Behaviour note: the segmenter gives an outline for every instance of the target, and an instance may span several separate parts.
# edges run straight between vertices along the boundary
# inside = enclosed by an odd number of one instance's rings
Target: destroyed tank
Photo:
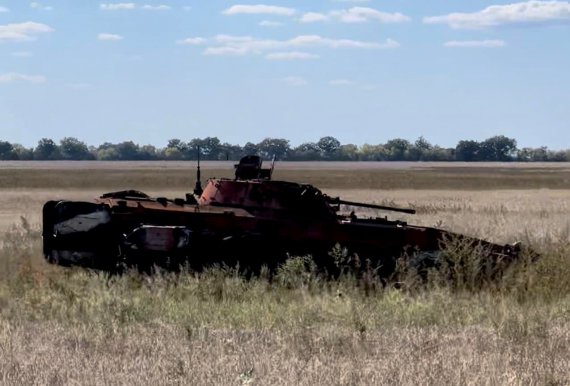
[[[43,207],[43,250],[47,262],[63,265],[79,265],[101,269],[112,270],[119,266],[151,267],[155,265],[171,269],[186,265],[196,269],[218,263],[256,270],[265,265],[272,269],[289,257],[311,255],[318,265],[329,270],[335,270],[330,251],[339,246],[362,261],[366,260],[378,268],[381,275],[387,275],[394,270],[397,258],[403,255],[422,257],[433,264],[448,239],[459,239],[474,247],[480,247],[487,257],[496,261],[516,258],[520,250],[518,245],[500,245],[435,228],[412,225],[385,217],[363,217],[346,208],[363,208],[414,214],[415,210],[348,201],[327,195],[313,185],[272,180],[274,164],[268,169],[262,168],[262,159],[257,156],[245,156],[235,167],[235,178],[209,178],[203,189],[200,180],[200,165],[198,161],[198,177],[193,194],[187,194],[185,198],[168,199],[162,197],[154,198],[135,190],[107,193],[91,202],[49,201]]]

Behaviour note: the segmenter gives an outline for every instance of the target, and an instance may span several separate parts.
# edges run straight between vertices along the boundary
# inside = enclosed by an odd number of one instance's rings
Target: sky
[[[293,146],[331,134],[343,143],[378,144],[397,137],[412,140],[422,136],[432,143],[451,147],[463,139],[482,140],[498,134],[516,138],[520,147],[570,148],[570,1],[393,0],[322,0],[270,1],[144,0],[133,2],[103,2],[87,0],[43,0],[39,2],[0,0],[0,139],[33,147],[43,137],[58,140],[71,135],[91,145],[129,140],[164,147],[170,138],[186,140],[215,135],[223,141],[241,145],[271,137],[290,139]]]

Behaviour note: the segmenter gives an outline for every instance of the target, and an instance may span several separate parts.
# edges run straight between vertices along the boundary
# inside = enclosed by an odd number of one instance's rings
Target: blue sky
[[[481,140],[500,133],[517,139],[520,146],[547,146],[553,149],[570,148],[570,1],[532,1],[366,0],[262,1],[148,0],[119,2],[63,0],[24,1],[20,0],[0,0],[0,139],[32,146],[42,137],[57,139],[71,135],[93,145],[126,140],[164,146],[168,139],[213,136],[237,145],[270,137],[288,138],[295,145],[332,134],[344,143],[381,143],[396,137],[413,140],[421,136],[438,145],[453,146],[461,139]]]

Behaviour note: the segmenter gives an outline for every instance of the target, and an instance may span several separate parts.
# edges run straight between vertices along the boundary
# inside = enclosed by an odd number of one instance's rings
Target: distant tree
[[[60,159],[61,155],[60,154],[59,148],[56,143],[52,140],[47,138],[42,138],[38,143],[38,144],[34,150],[34,159],[39,160],[53,160]]]
[[[481,159],[487,161],[511,161],[516,153],[517,147],[517,143],[515,139],[509,138],[505,136],[500,135],[489,138],[482,142],[480,150]]]
[[[188,151],[191,156],[190,159],[197,159],[197,149],[200,148],[200,154],[202,159],[213,160],[223,159],[223,155],[222,148],[220,140],[216,137],[207,137],[203,139],[197,138],[192,139],[188,144]]]
[[[13,151],[16,155],[16,159],[21,160],[33,160],[33,148],[27,148],[19,144],[13,144]]]
[[[74,160],[87,159],[114,160],[156,160],[161,159],[172,160],[197,159],[199,150],[203,160],[236,160],[245,155],[254,154],[270,160],[274,155],[281,160],[331,160],[396,161],[400,160],[419,161],[492,161],[553,162],[570,161],[570,150],[551,151],[545,147],[517,149],[516,140],[502,135],[498,135],[479,142],[471,140],[458,141],[456,148],[444,148],[430,143],[422,136],[412,143],[402,138],[391,139],[385,144],[365,144],[359,147],[353,144],[341,144],[339,140],[331,136],[322,137],[316,142],[305,142],[291,149],[289,140],[281,138],[266,138],[257,144],[248,141],[243,147],[220,141],[217,137],[195,138],[186,143],[179,139],[170,139],[165,148],[157,148],[152,145],[139,146],[132,141],[127,141],[115,144],[106,142],[96,147],[88,145],[74,137],[63,138],[58,145],[52,139],[42,138],[35,148],[27,148],[21,145],[0,140],[0,160],[20,159],[55,160],[59,159]]]
[[[457,145],[455,149],[455,156],[457,161],[464,161],[468,162],[473,161],[478,161],[480,158],[480,151],[481,147],[479,142],[471,140],[461,140]]]
[[[407,159],[413,161],[424,161],[430,159],[430,153],[433,147],[422,135],[416,140],[414,144],[410,145],[410,146],[407,152]]]
[[[404,139],[398,138],[387,141],[384,147],[388,154],[388,159],[391,160],[398,161],[405,160],[408,152],[411,146],[410,142]]]
[[[145,145],[140,147],[139,152],[139,159],[142,160],[156,160],[158,157],[158,152],[155,146],[151,145]]]
[[[86,144],[73,137],[66,137],[61,140],[59,145],[60,153],[62,159],[69,160],[86,160],[93,159],[92,155],[89,150]]]
[[[221,154],[223,158],[221,159],[226,160],[237,160],[242,157],[243,149],[238,145],[232,145],[228,143],[222,143],[220,146],[220,154]]]
[[[339,160],[348,161],[355,161],[359,159],[359,150],[357,146],[353,144],[344,144],[346,145],[341,145],[339,149]]]
[[[316,143],[312,142],[307,142],[309,143],[304,143],[294,148],[290,152],[290,158],[297,160],[317,160],[321,159],[321,150],[320,146]]]
[[[438,146],[434,146],[425,156],[425,161],[455,161],[455,148],[443,148]]]
[[[287,159],[287,156],[291,149],[290,150],[289,140],[284,139],[272,138],[266,138],[258,144],[259,152],[261,156],[267,159],[270,159],[274,156],[279,160]]]
[[[549,161],[549,152],[546,147],[534,148],[525,147],[517,151],[516,160],[522,162],[542,162]]]
[[[13,160],[18,159],[18,155],[14,150],[14,148],[12,144],[6,141],[0,141],[0,160]]]
[[[383,161],[387,160],[389,156],[387,151],[383,145],[377,145],[363,144],[360,149],[360,154],[361,160],[366,161]]]
[[[164,152],[164,155],[167,160],[182,160],[186,157],[185,156],[178,148],[174,147],[167,147]]]
[[[255,144],[250,142],[248,142],[243,146],[242,153],[244,155],[255,155],[259,154],[259,149],[258,145]]]
[[[104,161],[119,160],[120,158],[119,153],[115,145],[110,147],[106,146],[107,147],[100,147],[97,151],[97,159],[100,160]]]
[[[565,162],[569,160],[568,157],[568,151],[549,151],[547,161],[554,162]]]
[[[167,145],[167,149],[177,149],[180,153],[184,155],[184,154],[188,153],[188,144],[185,143],[179,139],[173,139],[169,140]]]
[[[98,146],[97,150],[100,150],[112,148],[116,147],[116,145],[109,142],[105,142],[102,144]]]
[[[327,159],[334,158],[337,154],[340,148],[341,144],[337,139],[331,136],[325,136],[320,139],[317,143],[317,145],[321,152],[323,157]]]
[[[118,160],[139,160],[139,146],[131,141],[126,141],[116,145],[116,149],[118,156]]]
[[[424,151],[428,151],[432,149],[433,147],[430,142],[429,142],[422,136],[421,136],[415,141],[414,146],[417,148]]]

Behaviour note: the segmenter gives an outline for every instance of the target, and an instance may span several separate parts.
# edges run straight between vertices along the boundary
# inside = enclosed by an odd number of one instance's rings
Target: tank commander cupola
[[[262,169],[262,160],[260,156],[254,155],[249,155],[240,159],[238,164],[234,165],[235,169],[235,180],[248,180],[257,179],[270,180],[273,170],[273,166],[268,169]]]

